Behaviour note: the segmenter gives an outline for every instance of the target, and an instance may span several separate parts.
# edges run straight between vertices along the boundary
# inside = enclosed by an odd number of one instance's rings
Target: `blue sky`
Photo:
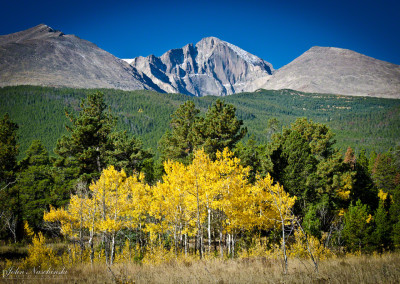
[[[181,1],[105,1],[79,0],[39,1],[1,0],[0,19],[0,34],[7,34],[26,29],[42,22],[67,34],[74,34],[95,44],[120,58],[130,58],[152,54],[159,56],[169,49],[182,47],[188,43],[195,43],[207,36],[214,36],[238,46],[256,55],[273,64],[274,68],[278,68],[288,63],[313,46],[332,46],[350,49],[378,59],[400,64],[400,2],[396,0],[365,1],[337,0],[302,1],[283,0],[279,1],[257,0],[236,1],[208,0],[195,1],[191,0]]]

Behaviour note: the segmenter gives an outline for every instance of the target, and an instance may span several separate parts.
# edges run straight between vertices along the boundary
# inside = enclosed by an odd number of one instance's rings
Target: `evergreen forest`
[[[285,275],[293,258],[310,258],[314,270],[318,272],[320,261],[349,254],[379,254],[400,249],[400,100],[301,93],[289,90],[273,91],[262,90],[220,98],[214,97],[195,98],[177,94],[161,94],[149,91],[85,90],[21,86],[0,88],[0,238],[2,246],[28,247],[19,255],[16,250],[0,251],[4,267],[69,267],[84,263],[113,265],[126,262],[152,265],[177,259],[247,259],[253,257],[280,259]]]

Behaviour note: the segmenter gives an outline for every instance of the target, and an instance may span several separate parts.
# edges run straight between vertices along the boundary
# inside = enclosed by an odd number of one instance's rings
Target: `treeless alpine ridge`
[[[214,37],[208,37],[201,40],[196,44],[188,44],[181,48],[171,49],[159,57],[152,55],[121,60],[90,42],[71,35],[66,35],[42,24],[27,30],[7,35],[0,36],[0,86],[31,85],[83,88],[110,88],[126,90],[148,89],[162,92],[187,94],[193,96],[204,96],[208,95],[223,96],[241,92],[251,92],[261,88],[268,89],[291,89],[299,91],[324,93],[355,96],[366,96],[392,98],[400,98],[400,66],[369,57],[347,49],[328,47],[313,47],[309,50],[282,68],[275,70],[270,63],[232,44]]]

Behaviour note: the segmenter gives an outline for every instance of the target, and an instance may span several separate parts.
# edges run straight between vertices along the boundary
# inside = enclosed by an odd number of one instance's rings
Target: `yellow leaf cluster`
[[[310,251],[315,259],[323,260],[335,256],[328,248],[323,245],[324,236],[321,241],[315,237],[310,235],[306,235],[300,230],[296,230],[294,234],[295,238],[295,242],[291,245],[288,251],[289,256],[294,257],[309,258]]]
[[[378,196],[380,200],[384,202],[387,198],[388,195],[389,194],[382,191],[384,190],[380,189],[378,193]]]
[[[34,268],[42,270],[45,270],[51,267],[55,267],[59,265],[59,261],[54,252],[45,244],[46,240],[42,233],[40,231],[39,234],[34,236],[32,240],[32,244],[28,248],[28,257],[23,260],[22,266],[25,268]]]

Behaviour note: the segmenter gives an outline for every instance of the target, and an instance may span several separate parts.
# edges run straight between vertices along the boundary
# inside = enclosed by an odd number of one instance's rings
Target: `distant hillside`
[[[366,56],[350,50],[330,47],[313,47],[287,65],[280,68],[262,88],[269,89],[292,89],[306,92],[319,93],[338,94],[356,96],[367,96],[393,98],[400,98],[400,66]]]
[[[254,135],[255,139],[261,142],[266,142],[269,134],[267,123],[269,118],[275,117],[279,119],[282,125],[287,125],[292,122],[298,117],[307,117],[315,121],[328,124],[337,135],[337,146],[344,149],[350,146],[356,149],[364,148],[368,150],[385,151],[400,142],[400,100],[311,94],[288,90],[274,91],[261,90],[257,92],[237,94],[223,98],[227,103],[231,103],[236,106],[238,116],[243,120],[249,131],[248,136]],[[93,90],[22,86],[0,88],[0,115],[9,112],[13,120],[20,125],[20,133],[21,155],[35,138],[42,140],[50,151],[54,149],[57,139],[66,132],[64,126],[67,122],[64,113],[65,108],[78,111],[80,100]],[[141,138],[146,146],[156,151],[157,143],[168,127],[171,115],[178,106],[187,100],[193,100],[198,108],[204,112],[218,98],[210,96],[199,98],[176,94],[162,94],[150,91],[132,91],[104,90],[106,101],[112,111],[118,118],[118,128]]]
[[[0,86],[30,85],[51,86],[64,86],[78,88],[112,88],[129,90],[142,89],[149,89],[160,90],[149,78],[122,60],[101,49],[91,42],[81,39],[73,35],[66,35],[42,24],[27,30],[8,35],[0,36]]]
[[[41,86],[83,88],[104,88],[126,90],[153,90],[158,92],[179,93],[194,96],[224,96],[242,92],[251,92],[261,88],[278,90],[285,89],[316,93],[395,98],[400,98],[400,66],[372,58],[350,50],[331,47],[313,47],[284,67],[275,71],[270,63],[232,44],[214,37],[203,38],[196,44],[189,43],[183,47],[169,50],[159,57],[152,55],[121,60],[92,43],[73,35],[68,35],[42,24],[27,30],[0,36],[0,86],[34,85]]]

